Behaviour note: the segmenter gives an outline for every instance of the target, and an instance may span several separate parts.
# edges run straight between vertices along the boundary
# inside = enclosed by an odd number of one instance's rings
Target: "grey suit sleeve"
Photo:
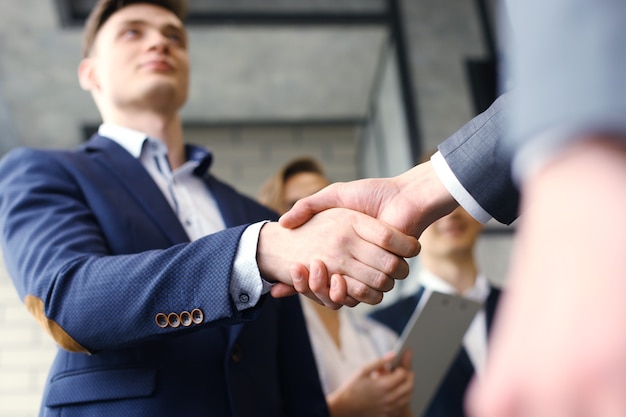
[[[509,224],[517,217],[519,198],[518,190],[513,183],[511,176],[510,157],[502,148],[507,109],[510,99],[510,92],[499,98],[484,112],[474,118],[449,138],[438,146],[439,151],[458,180],[480,206],[494,218],[502,223]]]
[[[595,132],[626,133],[626,83],[624,79],[626,72],[626,3],[622,0],[510,0],[505,3],[512,26],[511,60],[506,67],[510,69],[508,76],[512,81],[516,91],[511,108],[511,135],[506,137],[506,148],[517,156],[524,149],[534,149],[535,153],[524,158],[528,161],[545,156],[541,153],[558,151],[582,133]]]
[[[499,221],[509,224],[517,216],[518,194],[511,178],[511,165],[514,158],[531,161],[557,149],[576,139],[578,133],[593,131],[620,133],[626,139],[626,84],[623,80],[626,69],[626,27],[623,23],[626,16],[626,3],[622,0],[553,0],[548,2],[537,0],[509,0],[507,5],[513,28],[512,60],[504,67],[515,88],[515,96],[499,100],[439,146],[439,150],[462,185],[486,211]],[[510,119],[505,120],[504,101],[508,101],[506,113],[510,113]]]

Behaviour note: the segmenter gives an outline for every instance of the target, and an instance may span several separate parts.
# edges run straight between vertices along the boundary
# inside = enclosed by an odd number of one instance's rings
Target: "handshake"
[[[257,250],[257,261],[261,274],[266,280],[277,283],[270,291],[275,298],[301,293],[328,307],[336,309],[343,305],[354,306],[361,302],[376,304],[382,300],[383,294],[393,288],[396,279],[405,279],[409,271],[405,258],[416,256],[421,249],[417,238],[432,222],[454,210],[458,205],[434,173],[429,161],[395,177],[362,180],[345,183],[335,183],[310,196],[300,200],[276,223],[267,223],[261,230]]]

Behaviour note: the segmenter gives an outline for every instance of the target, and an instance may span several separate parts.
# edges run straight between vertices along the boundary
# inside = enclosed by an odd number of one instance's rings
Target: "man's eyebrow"
[[[168,23],[162,27],[162,29],[173,30],[177,31],[184,34],[186,31],[184,27],[180,25],[176,25],[171,23]]]
[[[150,22],[146,20],[142,19],[132,19],[128,20],[120,21],[119,27],[133,26],[141,25],[148,26],[152,26]],[[167,23],[159,27],[161,29],[174,30],[184,33],[185,31],[184,27],[182,26],[171,23]]]
[[[120,26],[139,25],[147,25],[148,23],[147,21],[140,19],[134,19],[130,20],[125,20],[120,22],[119,25]]]

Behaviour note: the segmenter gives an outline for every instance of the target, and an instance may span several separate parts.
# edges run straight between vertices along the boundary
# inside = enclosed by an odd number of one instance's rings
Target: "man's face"
[[[184,103],[187,97],[189,74],[189,67],[186,32],[181,21],[167,9],[154,5],[141,3],[127,6],[114,13],[101,27],[96,37],[91,55],[86,60],[89,71],[89,88],[101,104],[123,108],[127,106],[149,107],[178,110]],[[85,85],[81,73],[81,84]]]
[[[472,252],[477,239],[483,228],[482,224],[476,220],[462,208],[459,207],[448,215],[436,221],[424,230],[419,240],[422,246],[422,254],[427,253],[437,257],[448,257],[458,255],[470,255]]]

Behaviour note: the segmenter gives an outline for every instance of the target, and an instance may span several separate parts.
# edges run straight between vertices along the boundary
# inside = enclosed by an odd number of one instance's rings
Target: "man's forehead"
[[[139,3],[135,4],[131,4],[122,8],[117,11],[103,24],[102,29],[106,26],[119,26],[131,24],[140,24],[160,27],[169,26],[184,30],[184,26],[180,19],[172,12],[160,6],[144,3]]]

